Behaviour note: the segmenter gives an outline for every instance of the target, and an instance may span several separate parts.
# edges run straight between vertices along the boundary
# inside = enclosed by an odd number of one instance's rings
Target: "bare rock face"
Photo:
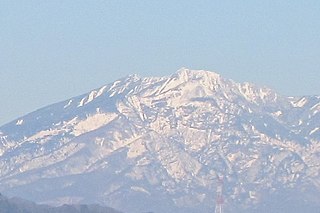
[[[224,200],[223,207],[226,212],[302,212],[301,208],[309,210],[303,212],[318,212],[320,199],[320,96],[300,97],[284,97],[267,88],[262,88],[249,83],[237,83],[212,72],[183,69],[168,77],[141,78],[135,75],[124,78],[80,96],[45,107],[0,127],[0,189],[4,194],[19,196],[43,203],[51,204],[74,203],[100,203],[128,212],[212,212],[216,206],[218,182],[221,177],[223,184],[222,196]]]

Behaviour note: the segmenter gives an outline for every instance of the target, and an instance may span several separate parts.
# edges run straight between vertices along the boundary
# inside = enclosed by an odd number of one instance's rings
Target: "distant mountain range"
[[[0,194],[0,212],[3,213],[122,213],[113,209],[99,206],[100,205],[65,205],[58,207],[53,207],[46,205],[36,205],[35,203],[18,198],[13,198],[9,199],[6,197]]]
[[[319,213],[320,205],[320,96],[288,97],[280,95],[268,88],[256,86],[250,83],[239,83],[224,78],[213,72],[183,68],[171,76],[142,78],[134,75],[121,79],[85,94],[48,106],[26,115],[0,127],[0,191],[9,196],[18,196],[38,202],[57,205],[67,203],[99,203],[130,213],[152,212],[177,213],[188,213],[213,212],[219,196],[218,187],[222,187],[223,208],[225,212],[298,212]]]

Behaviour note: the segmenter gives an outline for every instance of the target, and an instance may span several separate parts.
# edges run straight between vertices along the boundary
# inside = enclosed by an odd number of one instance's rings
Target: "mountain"
[[[50,213],[121,213],[110,208],[102,207],[98,205],[65,205],[58,207],[53,207],[46,205],[36,205],[35,203],[18,198],[13,198],[9,199],[6,197],[0,194],[0,207],[1,213],[45,213],[43,212]]]
[[[320,96],[288,97],[280,95],[268,88],[256,86],[250,83],[239,83],[224,78],[213,72],[182,68],[171,76],[142,78],[135,75],[124,78],[80,96],[45,107],[15,120],[0,128],[0,191],[10,196],[18,196],[42,203],[58,205],[65,203],[100,203],[129,213],[154,212],[176,213],[213,212],[218,200],[223,200],[224,212],[320,212]],[[223,188],[219,196],[218,188]]]

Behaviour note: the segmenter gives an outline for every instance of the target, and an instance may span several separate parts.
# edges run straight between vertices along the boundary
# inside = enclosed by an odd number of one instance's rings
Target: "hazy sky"
[[[39,108],[89,91],[126,75],[135,73],[141,76],[156,76],[169,75],[182,67],[211,70],[219,73],[223,76],[240,82],[247,81],[263,86],[269,86],[284,95],[307,95],[320,94],[320,0],[301,0],[263,1],[193,0],[184,1],[180,0],[84,0],[0,0],[0,125]]]

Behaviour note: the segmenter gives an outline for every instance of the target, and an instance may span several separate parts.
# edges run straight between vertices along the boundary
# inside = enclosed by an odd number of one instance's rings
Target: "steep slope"
[[[129,212],[153,211],[158,212],[206,212],[214,210],[218,180],[223,178],[223,187],[224,205],[227,210],[248,211],[263,208],[263,204],[268,203],[272,206],[282,201],[274,198],[286,196],[287,207],[301,199],[307,201],[299,206],[305,206],[311,209],[319,208],[320,180],[320,97],[284,97],[267,88],[258,87],[249,83],[236,83],[212,72],[206,71],[190,70],[183,68],[171,76],[158,78],[141,78],[135,75],[124,78],[83,95],[41,109],[18,119],[0,128],[0,190],[10,195],[25,196],[39,202],[56,204],[65,203],[99,202]]]

